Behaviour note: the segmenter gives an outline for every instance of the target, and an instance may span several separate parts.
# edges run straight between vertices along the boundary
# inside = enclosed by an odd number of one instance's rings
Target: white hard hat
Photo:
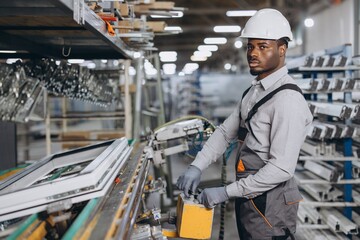
[[[267,8],[258,11],[248,20],[242,32],[240,37],[245,38],[269,39],[273,40],[277,40],[281,38],[286,37],[291,41],[293,38],[289,22],[280,12],[274,9]]]

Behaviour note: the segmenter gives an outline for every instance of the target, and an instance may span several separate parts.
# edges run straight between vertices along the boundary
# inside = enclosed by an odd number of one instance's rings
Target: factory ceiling
[[[59,58],[110,59],[123,58],[131,55],[128,49],[119,46],[115,37],[107,37],[99,38],[99,30],[88,24],[84,27],[78,25],[73,18],[73,12],[69,10],[75,1],[68,0],[39,0],[35,1],[19,0],[3,1],[0,10],[0,50],[17,50],[16,57],[25,58],[33,58],[46,57]],[[237,25],[243,28],[249,17],[229,17],[225,14],[230,10],[257,10],[270,7],[280,10],[288,19],[293,29],[297,28],[304,18],[342,1],[340,0],[220,0],[198,0],[194,1],[184,0],[174,0],[175,7],[184,8],[183,16],[178,18],[169,18],[163,19],[168,26],[180,26],[183,32],[177,34],[159,34],[154,37],[154,46],[160,51],[177,51],[176,70],[181,70],[185,64],[191,62],[191,57],[200,45],[204,44],[204,39],[210,37],[223,37],[227,39],[226,44],[218,45],[218,49],[205,61],[199,62],[200,68],[220,70],[228,60],[236,65],[247,64],[240,62],[245,48],[235,48],[234,43],[239,39],[240,31],[233,33],[214,33],[214,27],[221,25]],[[0,58],[6,59],[14,56],[8,53],[1,53]],[[148,16],[147,21],[158,20]]]
[[[235,41],[239,40],[240,32],[232,33],[214,33],[213,27],[220,25],[239,25],[242,29],[249,17],[227,17],[226,12],[230,10],[258,10],[264,8],[274,8],[280,10],[288,19],[293,29],[303,22],[304,18],[308,16],[331,6],[336,2],[329,0],[225,0],[198,0],[194,1],[182,0],[175,0],[175,6],[187,8],[186,9],[182,18],[176,18],[166,19],[167,26],[180,26],[183,32],[177,35],[159,36],[155,38],[155,46],[161,51],[177,51],[177,69],[181,69],[185,64],[191,61],[190,58],[200,45],[204,44],[204,38],[209,37],[223,37],[227,38],[227,43],[222,45],[218,45],[219,49],[215,52],[203,62],[198,62],[200,66],[209,69],[216,69],[223,68],[224,64],[228,61],[239,63],[240,57],[239,51],[244,51],[244,48],[238,49],[234,47]]]

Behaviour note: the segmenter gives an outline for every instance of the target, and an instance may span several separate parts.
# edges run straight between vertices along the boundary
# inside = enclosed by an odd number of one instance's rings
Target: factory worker
[[[231,142],[238,138],[242,143],[237,153],[236,164],[236,181],[225,186],[212,188],[205,188],[198,196],[198,201],[208,207],[212,207],[231,198],[235,200],[235,206],[237,226],[240,239],[294,239],[299,201],[303,200],[293,176],[300,150],[313,118],[301,91],[296,85],[294,80],[288,73],[285,61],[288,44],[293,38],[289,22],[280,12],[274,9],[261,9],[248,20],[241,34],[242,39],[247,39],[247,59],[251,74],[255,77],[250,88],[245,91],[231,115],[220,125],[209,139],[188,168],[179,178],[177,182],[177,187],[185,192],[186,197],[195,192],[199,184],[202,171],[221,157]]]

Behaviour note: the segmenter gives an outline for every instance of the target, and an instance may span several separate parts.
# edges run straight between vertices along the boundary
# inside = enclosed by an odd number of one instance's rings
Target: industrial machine
[[[146,143],[137,143],[124,138],[112,140],[52,155],[42,159],[0,182],[0,238],[15,239],[167,239],[167,237],[181,237],[176,228],[176,215],[168,213],[162,213],[158,207],[148,207],[146,203],[150,195],[163,193],[167,183],[161,179],[154,180],[151,175],[152,166],[161,167],[166,161],[166,156],[177,153],[189,151],[189,144],[209,136],[213,130],[199,118],[187,120],[184,119],[169,123],[154,132]],[[197,206],[197,210],[212,218],[212,210],[208,210],[194,200],[182,199],[182,209],[189,208],[188,204]],[[178,225],[187,226],[188,217],[177,219]],[[177,146],[167,147],[169,140],[179,142]],[[207,235],[196,235],[208,238],[209,228],[206,228]],[[195,236],[186,235],[187,239]],[[198,229],[196,234],[204,230]],[[208,221],[211,230],[210,219]]]

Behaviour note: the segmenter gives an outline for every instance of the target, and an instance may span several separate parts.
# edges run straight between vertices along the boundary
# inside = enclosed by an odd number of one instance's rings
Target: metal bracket
[[[83,0],[74,0],[74,11],[73,9],[74,14],[74,16],[73,14],[74,19],[78,24],[85,25],[84,10],[84,4],[85,4]]]

